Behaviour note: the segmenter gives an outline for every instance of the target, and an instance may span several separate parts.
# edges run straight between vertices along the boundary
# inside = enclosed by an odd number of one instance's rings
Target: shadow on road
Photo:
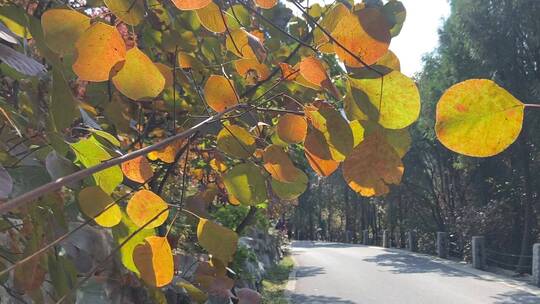
[[[341,304],[354,304],[356,303],[348,300],[344,300],[338,297],[326,296],[310,295],[298,294],[294,294],[291,298],[292,303],[299,304],[309,303],[312,304],[334,303]]]
[[[424,258],[412,256],[411,255],[392,252],[387,252],[387,253],[363,259],[364,261],[376,263],[378,266],[385,267],[392,267],[391,272],[397,274],[429,273],[435,272],[445,276],[459,277],[474,276],[472,275],[429,260]]]
[[[324,268],[320,267],[310,266],[299,266],[301,267],[296,267],[296,277],[298,278],[316,276],[321,274],[325,274],[325,272]]]
[[[529,293],[521,291],[514,291],[510,292],[499,294],[493,297],[495,300],[494,304],[538,304],[539,302],[538,297]]]

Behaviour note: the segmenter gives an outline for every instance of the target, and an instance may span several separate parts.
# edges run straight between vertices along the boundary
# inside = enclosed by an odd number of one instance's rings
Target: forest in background
[[[440,30],[440,47],[424,57],[424,69],[414,77],[422,94],[422,110],[420,119],[411,127],[412,147],[404,158],[405,170],[402,185],[392,187],[390,194],[382,198],[364,198],[351,191],[338,172],[325,179],[310,175],[310,189],[299,198],[298,205],[290,215],[290,225],[297,239],[361,242],[362,230],[368,229],[377,242],[386,228],[391,232],[393,246],[405,247],[406,232],[412,230],[417,232],[419,251],[435,252],[436,231],[449,232],[452,256],[469,260],[471,236],[485,235],[489,250],[516,255],[530,255],[533,243],[538,242],[539,232],[538,221],[540,213],[539,191],[540,187],[540,135],[534,131],[540,129],[539,115],[533,111],[526,114],[523,131],[517,141],[503,153],[491,158],[471,158],[451,152],[437,141],[434,130],[435,105],[447,88],[465,79],[478,78],[492,79],[525,102],[535,104],[540,101],[540,18],[540,2],[533,0],[451,0],[451,14]],[[497,256],[498,265],[521,272],[529,272],[531,260],[526,257]]]

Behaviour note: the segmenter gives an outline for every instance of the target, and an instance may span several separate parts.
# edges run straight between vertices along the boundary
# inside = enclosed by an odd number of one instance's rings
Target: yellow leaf
[[[165,86],[165,78],[156,66],[141,50],[136,47],[134,47],[127,52],[124,64],[118,73],[112,77],[112,81],[116,88],[124,95],[134,100],[142,100],[155,98],[157,96],[161,93]]]
[[[75,48],[75,44],[81,36],[90,26],[90,19],[89,17],[74,10],[68,9],[49,9],[42,14],[41,22],[45,38],[45,42],[51,50],[61,55],[71,54]]]
[[[151,191],[147,190],[138,190],[129,201],[127,206],[126,211],[131,220],[139,227],[141,227],[147,224],[143,229],[149,229],[157,227],[163,224],[167,219],[169,212],[167,211],[160,213],[169,207],[168,206],[163,199]],[[153,218],[157,216],[154,220]]]
[[[203,8],[195,10],[201,24],[208,30],[215,33],[222,33],[226,31],[226,26],[224,13],[220,10],[219,6],[214,3],[215,2],[211,2]]]
[[[167,285],[172,281],[174,273],[174,262],[171,247],[166,237],[150,236],[145,239],[145,243],[136,246],[133,253],[133,260],[135,265],[139,271],[140,275],[144,282],[151,286],[160,287]]]
[[[201,246],[209,252],[214,257],[226,264],[231,261],[236,251],[238,240],[238,236],[234,231],[200,217],[197,229],[197,237]]]
[[[124,60],[126,55],[126,47],[124,41],[116,28],[101,22],[97,22],[85,31],[75,44],[76,52],[76,60],[73,65],[73,72],[82,80],[97,82],[108,80],[112,68],[118,63]]]
[[[240,158],[247,158],[251,156],[255,150],[256,146],[255,143],[255,139],[247,130],[242,127],[235,125],[230,125],[228,126],[224,126],[217,136],[217,145],[218,149],[224,152],[233,157]]]
[[[451,150],[461,154],[476,157],[486,157],[495,155],[503,151],[513,143],[518,137],[522,128],[524,113],[524,104],[494,82],[490,80],[478,79],[472,79],[455,85],[444,93],[437,105],[436,116],[436,134],[441,143]]]
[[[336,27],[339,22],[345,17],[351,14],[348,8],[344,4],[336,2],[336,3],[325,15],[320,23],[321,27],[325,29],[328,33],[332,33]],[[317,27],[314,31],[314,44],[321,52],[325,53],[330,54],[335,52],[333,46],[330,42],[330,40],[327,35],[323,33],[321,29]]]
[[[97,224],[104,227],[112,227],[117,225],[121,221],[122,215],[120,208],[110,196],[99,187],[95,186],[87,187],[81,190],[78,195],[78,201],[81,211],[87,216],[94,219]]]
[[[226,48],[231,52],[239,57],[243,58],[252,59],[256,59],[260,62],[263,62],[266,57],[266,52],[263,45],[259,38],[241,28],[230,31],[230,35],[227,35],[226,42]]]
[[[23,8],[23,6],[11,5],[7,5],[3,2],[0,6],[0,21],[4,23],[13,33],[20,37],[31,40],[32,36],[27,25],[28,23],[26,18],[27,14]]]
[[[356,79],[350,78],[351,91],[351,98],[345,98],[345,106],[349,119],[354,120],[365,120],[366,116],[378,121],[379,124],[388,129],[401,129],[407,127],[417,120],[421,110],[420,95],[415,82],[398,71],[393,71],[381,78],[376,78]],[[360,92],[355,92],[355,90],[360,90]]]
[[[217,112],[222,112],[226,109],[238,104],[238,97],[236,91],[232,82],[223,76],[217,75],[211,75],[207,81],[204,88],[204,93],[206,101],[211,108]]]

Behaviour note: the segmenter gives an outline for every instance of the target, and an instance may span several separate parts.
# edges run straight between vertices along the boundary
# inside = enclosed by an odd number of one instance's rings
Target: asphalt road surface
[[[383,304],[504,304],[540,304],[540,289],[519,282],[472,269],[468,266],[446,261],[441,262],[436,259],[419,255],[412,255],[405,251],[357,245],[330,243],[318,243],[299,241],[292,244],[292,252],[295,264],[296,279],[289,285],[292,303]]]

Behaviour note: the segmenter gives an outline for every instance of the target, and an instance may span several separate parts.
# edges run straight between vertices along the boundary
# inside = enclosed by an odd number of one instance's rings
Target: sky
[[[402,73],[408,76],[413,76],[414,73],[421,71],[422,67],[422,57],[425,53],[429,53],[438,46],[438,30],[442,24],[443,19],[449,16],[450,10],[447,0],[401,0],[406,8],[407,12],[407,18],[403,28],[399,36],[393,38],[390,48],[400,58]]]

